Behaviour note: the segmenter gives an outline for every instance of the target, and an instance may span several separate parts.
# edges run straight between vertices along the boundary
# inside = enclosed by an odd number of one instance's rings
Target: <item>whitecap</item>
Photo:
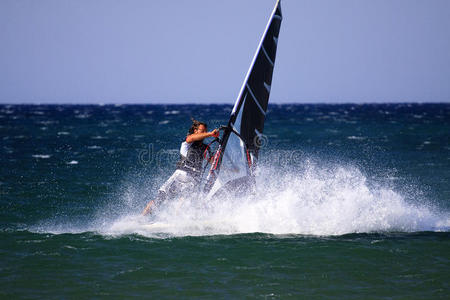
[[[78,161],[74,160],[71,161],[66,164],[70,165],[73,165],[78,164]]]
[[[160,125],[168,124],[170,121],[168,120],[162,120],[164,121],[160,121],[159,124]]]
[[[348,136],[347,139],[354,140],[365,140],[366,138],[367,137],[355,136]]]
[[[164,114],[167,115],[173,115],[178,114],[181,112],[177,110],[173,110],[171,111],[165,111]]]
[[[45,154],[35,154],[31,156],[34,158],[47,159],[51,157],[51,155]]]

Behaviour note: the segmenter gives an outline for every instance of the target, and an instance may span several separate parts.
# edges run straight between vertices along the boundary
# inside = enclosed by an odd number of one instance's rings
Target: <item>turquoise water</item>
[[[179,146],[189,126],[191,116],[208,122],[211,128],[225,123],[232,107],[227,105],[47,106],[0,106],[1,169],[0,174],[0,296],[29,298],[126,297],[259,298],[308,298],[431,299],[447,298],[449,293],[450,222],[450,104],[428,104],[350,105],[271,105],[267,116],[257,178],[258,192],[254,198],[205,201],[194,196],[168,203],[151,217],[138,216],[146,203],[173,171]],[[151,222],[163,224],[159,227],[144,227]]]

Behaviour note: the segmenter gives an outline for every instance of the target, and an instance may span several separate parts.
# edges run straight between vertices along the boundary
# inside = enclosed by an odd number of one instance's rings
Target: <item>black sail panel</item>
[[[250,189],[253,182],[253,172],[258,154],[260,144],[258,139],[263,132],[265,119],[271,87],[279,33],[282,19],[280,4],[278,0],[275,6],[242,86],[238,97],[233,108],[227,128],[224,133],[207,178],[204,188],[205,192],[214,193],[225,188],[244,190]]]
[[[277,3],[275,12],[270,22],[265,35],[259,48],[250,73],[243,87],[243,92],[240,96],[240,102],[247,95],[251,101],[246,101],[243,108],[243,114],[241,124],[239,131],[241,136],[247,145],[251,153],[256,157],[258,156],[259,144],[257,140],[257,135],[263,133],[265,117],[272,83],[272,79],[279,33],[282,17],[279,3]]]

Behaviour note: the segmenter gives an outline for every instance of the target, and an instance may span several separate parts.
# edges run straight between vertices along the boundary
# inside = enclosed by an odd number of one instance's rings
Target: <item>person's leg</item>
[[[168,180],[161,186],[155,199],[150,200],[145,208],[142,213],[143,216],[147,215],[150,211],[153,206],[158,206],[168,198],[174,196],[173,194],[177,191],[179,187],[180,178],[184,178],[186,176],[186,172],[181,170],[176,170]]]
[[[158,190],[158,194],[157,195],[154,199],[149,202],[142,213],[143,216],[147,215],[150,211],[151,211],[152,207],[157,207],[167,199],[167,195],[165,191],[161,190]]]

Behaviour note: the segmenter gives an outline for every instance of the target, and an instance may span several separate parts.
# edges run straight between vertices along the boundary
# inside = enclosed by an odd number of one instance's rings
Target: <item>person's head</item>
[[[200,133],[204,133],[207,132],[207,124],[203,122],[198,121],[194,119],[192,119],[192,124],[189,130],[188,134]]]

